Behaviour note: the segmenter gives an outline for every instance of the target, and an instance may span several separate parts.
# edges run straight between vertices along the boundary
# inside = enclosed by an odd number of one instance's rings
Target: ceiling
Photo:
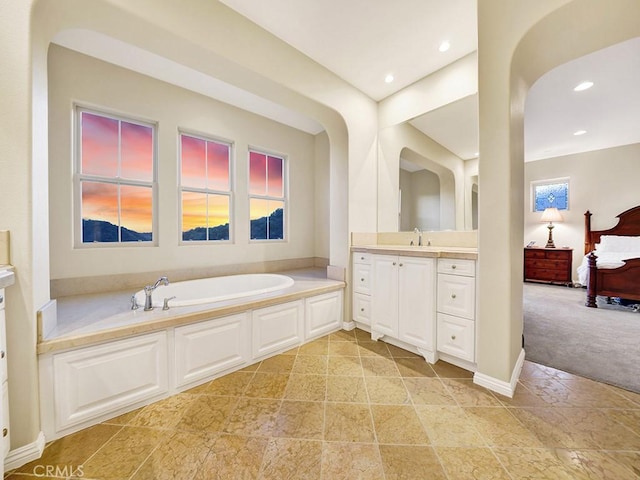
[[[373,99],[379,101],[463,57],[477,49],[476,0],[403,0],[399,1],[343,0],[219,0],[297,49]],[[531,88],[526,105],[525,124],[525,161],[534,160],[640,142],[640,69],[640,37],[594,53],[560,66],[544,75]],[[86,30],[68,30],[57,35],[53,42],[66,47],[226,102],[313,134],[322,132],[322,126],[311,119],[197,71],[99,33]],[[455,101],[411,120],[411,124],[464,160],[478,157],[478,94]],[[572,87],[585,80],[592,80],[595,86],[583,92],[574,92]],[[450,42],[451,48],[443,54],[437,50],[443,39]],[[385,84],[384,77],[392,73],[395,81]],[[587,130],[583,136],[573,136],[576,130]]]
[[[305,0],[273,0],[258,2],[254,0],[220,0],[225,4],[307,55],[377,101],[386,97],[477,49],[477,0],[402,0],[398,2],[375,2],[373,8],[371,0]],[[525,120],[525,161],[530,161],[640,142],[640,72],[640,37],[567,63],[547,73],[532,87],[527,101]],[[414,119],[410,123],[464,160],[478,157],[478,98],[474,95],[457,101]],[[574,92],[573,87],[585,80],[593,80],[594,86],[585,92]],[[438,47],[444,39],[452,43],[449,51],[440,54]],[[384,83],[384,77],[390,73],[395,76],[394,83]],[[572,135],[577,130],[586,130],[586,134],[579,136]]]

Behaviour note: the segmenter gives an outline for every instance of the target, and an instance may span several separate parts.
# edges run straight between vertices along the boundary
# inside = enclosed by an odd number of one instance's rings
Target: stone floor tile
[[[266,480],[316,480],[321,478],[322,448],[322,442],[318,441],[303,439],[275,438],[270,441],[263,461],[260,478]]]

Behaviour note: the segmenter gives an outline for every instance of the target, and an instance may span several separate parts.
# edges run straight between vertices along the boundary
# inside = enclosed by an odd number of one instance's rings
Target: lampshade
[[[554,207],[550,207],[545,209],[540,220],[541,222],[558,223],[563,221],[563,218],[558,209]]]

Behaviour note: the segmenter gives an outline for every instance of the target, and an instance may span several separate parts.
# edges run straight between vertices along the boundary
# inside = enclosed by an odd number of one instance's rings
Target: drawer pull
[[[3,437],[7,437],[8,433],[8,429],[7,428],[3,428],[2,432],[3,436]]]
[[[366,258],[362,256],[361,255],[361,260],[364,260]]]
[[[1,305],[4,301],[4,299],[3,295],[0,295],[0,303]]]
[[[401,267],[404,265],[401,263],[398,265]]]
[[[6,351],[0,351],[0,359],[4,359],[6,355],[5,352]]]
[[[456,298],[456,294],[454,293],[452,293],[451,296],[452,299],[455,299]]]
[[[363,311],[366,309],[362,308],[360,310],[361,312],[365,312]]]
[[[450,267],[455,270],[457,267],[458,266],[454,264]]]
[[[454,340],[456,339],[456,336],[455,335],[451,335],[451,339]]]
[[[393,262],[392,265],[395,266],[396,264],[396,262]]]
[[[361,282],[364,282],[366,280],[363,278],[361,278]]]

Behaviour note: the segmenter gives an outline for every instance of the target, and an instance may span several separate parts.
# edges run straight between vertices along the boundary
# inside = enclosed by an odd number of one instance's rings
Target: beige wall
[[[529,162],[525,163],[525,175],[524,196],[525,214],[524,243],[534,240],[540,247],[546,244],[548,230],[545,223],[540,223],[541,212],[532,212],[531,193],[531,182],[568,177],[570,186],[569,210],[562,211],[564,222],[556,225],[553,231],[554,241],[557,247],[566,246],[573,248],[573,280],[577,281],[576,269],[582,261],[584,244],[584,213],[588,210],[592,212],[592,228],[598,230],[610,228],[617,223],[616,215],[640,203],[638,180],[640,176],[640,143],[619,147]]]
[[[178,269],[312,257],[327,255],[328,229],[315,230],[316,205],[323,206],[328,196],[328,175],[321,175],[316,183],[315,137],[311,135],[203,96],[60,47],[52,44],[49,55],[49,114],[50,250],[57,253],[51,256],[51,279],[128,273],[155,272],[159,267],[169,272]],[[158,195],[158,212],[157,247],[73,248],[73,185],[72,116],[74,103],[157,123]],[[180,244],[178,173],[178,131],[193,132],[233,141],[233,167],[235,189],[232,214],[234,242],[212,245]],[[250,146],[280,153],[286,157],[289,191],[287,210],[288,236],[285,242],[249,242],[248,167],[248,150]],[[315,244],[319,235],[319,245],[324,245],[323,252],[316,251]],[[316,185],[320,195],[316,202]]]

